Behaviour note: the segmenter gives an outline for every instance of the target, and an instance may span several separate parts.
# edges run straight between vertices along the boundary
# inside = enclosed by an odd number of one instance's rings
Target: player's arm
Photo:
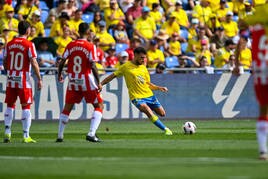
[[[150,82],[147,82],[147,83],[149,86],[151,90],[159,90],[163,92],[168,92],[168,91],[167,87],[158,86]]]
[[[115,77],[116,79],[116,75],[113,73],[111,74],[105,78],[105,79],[101,81],[101,85],[104,85],[108,83],[114,79]]]
[[[102,90],[102,86],[99,79],[99,75],[98,70],[96,66],[95,62],[92,61],[92,65],[91,63],[92,68],[92,72],[94,77],[96,81],[98,86],[98,90],[101,91]]]
[[[37,58],[33,58],[29,61],[31,61],[31,64],[32,66],[38,81],[38,85],[37,86],[39,91],[42,87],[42,79],[40,73],[39,66],[36,59]]]
[[[59,82],[63,82],[63,78],[62,73],[64,65],[65,67],[66,59],[65,58],[61,58],[59,61],[61,62],[59,62],[58,71],[58,80]]]

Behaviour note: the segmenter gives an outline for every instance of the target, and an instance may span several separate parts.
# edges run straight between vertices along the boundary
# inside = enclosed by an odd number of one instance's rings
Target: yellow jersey
[[[111,25],[116,25],[118,24],[120,20],[117,20],[118,19],[124,17],[124,13],[122,12],[120,8],[119,8],[115,10],[114,10],[110,8],[106,8],[104,12],[104,17],[108,28]],[[109,19],[109,17],[113,14],[114,14],[114,18],[116,18],[116,20],[112,20]]]
[[[175,55],[180,55],[181,53],[181,45],[179,41],[175,41],[174,43],[174,41],[170,41],[169,46],[170,51]]]
[[[224,29],[225,33],[226,36],[230,38],[231,38],[237,35],[239,31],[238,26],[238,24],[234,21],[230,21],[229,23],[227,22],[222,22],[222,25]]]
[[[233,54],[229,51],[227,51],[224,47],[220,49],[219,50],[215,58],[214,64],[216,68],[221,68],[227,63],[224,61],[229,61],[230,55],[231,55]]]
[[[176,22],[175,22],[170,25],[169,21],[167,21],[161,26],[161,30],[162,29],[166,30],[166,32],[169,36],[170,38],[174,32],[175,34],[175,32],[179,34],[180,32],[180,27],[178,23]]]
[[[244,68],[245,69],[249,69],[251,67],[252,59],[252,54],[250,49],[248,48],[246,48],[242,50],[241,49],[240,54],[238,58],[239,62],[241,63]]]
[[[62,36],[60,36],[55,39],[55,43],[58,45],[58,49],[57,50],[60,55],[62,55],[64,51],[66,46],[72,41],[72,38],[71,37],[67,37],[65,40]]]
[[[140,32],[142,36],[148,39],[152,39],[154,35],[155,29],[156,31],[156,26],[153,18],[149,17],[148,17],[145,19],[144,19],[141,17],[139,17],[139,18],[135,20],[134,25],[134,29],[135,29]]]
[[[148,61],[147,64],[149,61],[153,61],[158,58],[159,58],[160,61],[165,62],[165,58],[163,52],[161,50],[157,49],[155,51],[149,50],[147,52]],[[157,64],[151,65],[148,64],[148,68],[156,68]]]
[[[134,64],[130,61],[127,62],[119,67],[119,69],[114,72],[114,74],[117,78],[118,77],[124,76],[126,84],[128,89],[130,100],[145,98],[153,96],[153,93],[148,84],[150,81],[150,77],[149,73],[147,69],[144,65],[136,65]]]

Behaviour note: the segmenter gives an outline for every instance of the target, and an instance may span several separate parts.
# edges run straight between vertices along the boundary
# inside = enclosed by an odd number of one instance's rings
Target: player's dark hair
[[[26,21],[20,21],[18,25],[18,31],[20,35],[25,35],[27,31],[28,28],[30,28],[30,23]]]
[[[87,23],[83,22],[81,24],[80,22],[79,29],[79,34],[82,35],[86,34],[86,33],[89,29],[89,25]]]
[[[146,54],[147,53],[145,49],[142,47],[138,47],[134,49],[134,54]]]

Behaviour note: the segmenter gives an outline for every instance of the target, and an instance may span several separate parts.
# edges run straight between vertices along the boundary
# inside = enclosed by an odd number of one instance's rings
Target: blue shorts
[[[136,99],[132,100],[132,102],[138,109],[140,106],[140,105],[145,103],[146,104],[152,109],[157,108],[159,108],[161,105],[157,98],[154,96],[153,96],[146,98]]]

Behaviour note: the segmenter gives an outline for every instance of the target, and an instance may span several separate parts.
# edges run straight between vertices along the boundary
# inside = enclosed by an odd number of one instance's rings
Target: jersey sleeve
[[[69,50],[69,43],[66,47],[62,56],[64,59],[67,59],[69,56],[70,55]]]
[[[34,43],[31,42],[28,50],[28,55],[30,59],[37,58],[37,54],[36,49]]]

